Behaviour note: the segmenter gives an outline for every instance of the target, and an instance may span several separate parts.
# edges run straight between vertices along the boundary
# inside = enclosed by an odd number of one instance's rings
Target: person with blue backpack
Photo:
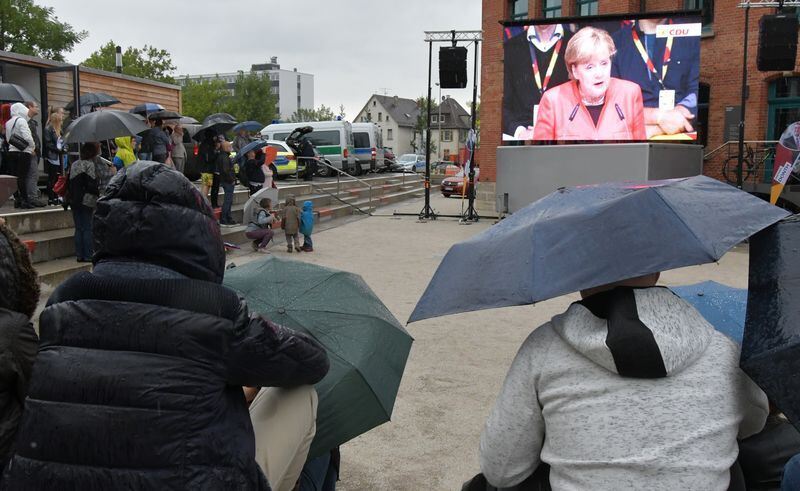
[[[304,242],[301,249],[306,252],[313,252],[313,243],[311,237],[313,230],[314,221],[313,206],[312,201],[304,201],[301,214],[300,227],[299,231],[304,237]]]

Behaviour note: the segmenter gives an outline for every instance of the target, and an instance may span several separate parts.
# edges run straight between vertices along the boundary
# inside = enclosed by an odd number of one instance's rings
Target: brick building
[[[704,28],[701,44],[700,113],[698,124],[699,138],[705,143],[705,154],[713,153],[705,162],[704,173],[722,179],[722,164],[730,155],[726,142],[738,139],[738,128],[730,123],[738,120],[741,92],[742,50],[745,15],[744,9],[738,7],[740,0],[482,0],[482,22],[483,36],[481,78],[481,143],[477,157],[482,169],[480,180],[486,182],[480,199],[494,202],[492,182],[496,180],[496,148],[501,145],[501,128],[503,85],[503,28],[499,22],[503,20],[668,11],[702,8]],[[776,9],[761,8],[750,11],[748,58],[748,84],[749,94],[746,105],[745,140],[775,140],[789,123],[800,120],[800,72],[758,72],[756,66],[759,20],[764,15],[775,13]],[[735,153],[736,144],[729,148]]]

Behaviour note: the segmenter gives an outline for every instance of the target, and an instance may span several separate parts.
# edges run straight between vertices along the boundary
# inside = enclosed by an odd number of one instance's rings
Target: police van
[[[382,171],[386,169],[382,137],[381,131],[375,123],[369,122],[364,123],[353,123],[352,126],[354,145],[354,153],[362,171]]]
[[[354,153],[352,127],[350,122],[344,121],[323,121],[319,122],[285,123],[272,123],[260,131],[262,139],[285,141],[286,137],[296,128],[304,126],[311,126],[314,130],[306,135],[312,143],[321,156],[329,160],[333,166],[355,176],[358,172]],[[317,174],[321,176],[329,175],[334,172],[322,164],[317,167]]]

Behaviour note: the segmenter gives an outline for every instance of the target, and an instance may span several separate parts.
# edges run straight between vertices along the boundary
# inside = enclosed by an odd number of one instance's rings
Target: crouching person
[[[93,271],[76,274],[56,288],[40,318],[40,348],[12,458],[6,468],[4,485],[11,489],[136,489],[269,490],[269,484],[256,462],[254,435],[242,386],[292,387],[316,383],[328,372],[328,361],[324,349],[310,338],[251,315],[237,294],[221,285],[224,269],[223,243],[209,203],[184,176],[162,164],[141,161],[124,169],[111,182],[97,204],[93,227],[95,250]]]
[[[39,300],[38,276],[31,263],[28,251],[11,230],[5,226],[2,218],[0,218],[0,465],[4,465],[10,457],[15,434],[22,416],[24,403],[32,368],[38,347],[38,339],[30,322]]]
[[[712,327],[693,307],[666,288],[655,287],[658,273],[582,291],[582,299],[531,333],[516,355],[482,435],[480,446],[481,470],[490,484],[499,488],[511,488],[529,479],[544,463],[550,466],[549,476],[541,476],[545,483],[526,482],[526,486],[551,485],[553,489],[618,490],[622,489],[673,490],[728,490],[732,467],[738,455],[737,439],[753,435],[763,428],[768,412],[766,395],[738,368],[739,346]]]

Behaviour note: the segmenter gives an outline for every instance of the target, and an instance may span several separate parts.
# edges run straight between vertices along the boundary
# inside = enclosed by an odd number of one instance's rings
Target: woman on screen
[[[616,51],[612,38],[606,31],[592,27],[585,27],[577,32],[568,43],[565,55],[565,60],[571,81],[543,93],[534,130],[534,140],[646,140],[641,88],[634,83],[611,77],[611,59]]]

